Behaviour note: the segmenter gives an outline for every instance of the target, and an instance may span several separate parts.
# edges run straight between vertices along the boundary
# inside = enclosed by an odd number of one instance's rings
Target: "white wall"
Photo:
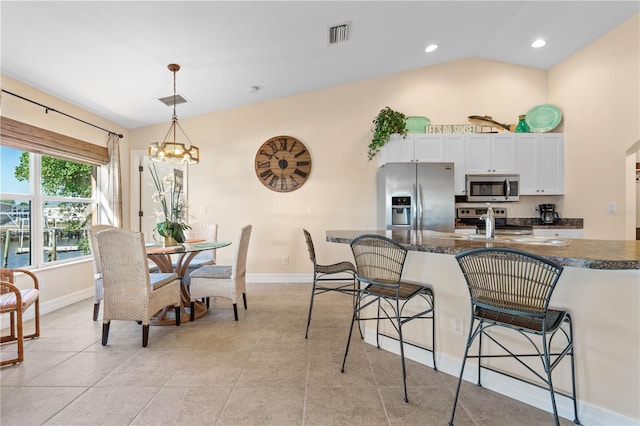
[[[180,120],[189,137],[201,150],[201,163],[190,168],[190,203],[195,219],[218,222],[220,239],[234,239],[238,228],[247,222],[254,225],[249,252],[249,273],[310,273],[310,266],[301,229],[305,226],[316,239],[319,259],[324,262],[336,261],[350,255],[347,248],[328,245],[322,241],[326,229],[373,229],[376,223],[375,212],[377,159],[368,162],[367,153],[373,117],[387,105],[408,115],[425,115],[435,124],[467,123],[467,115],[492,115],[500,121],[514,122],[524,110],[546,101],[546,71],[480,59],[470,59],[304,94],[236,109]],[[257,149],[269,138],[283,134],[299,138],[310,149],[313,165],[311,175],[302,188],[290,193],[278,193],[268,190],[259,182],[254,170],[254,160]],[[163,124],[131,131],[132,147],[140,149],[166,133],[168,122]],[[221,250],[218,255],[221,262],[228,261],[232,251]],[[289,256],[289,265],[282,265],[282,256]],[[313,214],[308,214],[309,206],[313,206]]]
[[[566,163],[565,174],[565,215],[585,217],[585,238],[618,239],[635,239],[633,225],[627,226],[628,215],[636,216],[635,203],[626,204],[626,188],[634,184],[626,164],[626,151],[640,138],[640,15],[636,15],[553,69],[549,73],[549,101],[562,107],[565,117],[564,123]],[[609,202],[616,202],[617,214],[611,215],[606,212]]]

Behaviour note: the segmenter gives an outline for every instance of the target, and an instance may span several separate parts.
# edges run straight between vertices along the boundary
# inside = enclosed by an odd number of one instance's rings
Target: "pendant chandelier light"
[[[173,74],[173,113],[170,127],[163,141],[150,144],[148,148],[148,153],[150,158],[155,161],[161,161],[174,164],[197,164],[199,161],[199,148],[192,144],[188,137],[180,125],[176,113],[176,72],[180,70],[180,65],[176,64],[169,64],[168,68]],[[189,143],[187,144],[175,141],[178,128]]]

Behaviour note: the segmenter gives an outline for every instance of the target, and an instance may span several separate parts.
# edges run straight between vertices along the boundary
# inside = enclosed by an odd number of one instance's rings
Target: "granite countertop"
[[[387,236],[411,250],[416,251],[454,255],[470,249],[485,247],[510,247],[530,252],[542,256],[562,265],[579,268],[615,270],[640,270],[640,241],[632,240],[605,240],[573,239],[569,245],[563,246],[557,246],[522,243],[518,244],[495,241],[434,238],[434,231],[403,231],[365,230],[328,230],[326,234],[326,240],[330,242],[349,244],[352,239],[362,234],[375,234]]]

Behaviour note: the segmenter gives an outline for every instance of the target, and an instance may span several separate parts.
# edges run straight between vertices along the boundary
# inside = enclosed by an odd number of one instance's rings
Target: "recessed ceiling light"
[[[535,39],[531,44],[531,46],[535,48],[539,48],[544,46],[546,45],[546,41],[543,39]]]
[[[430,45],[426,47],[425,51],[426,53],[430,53],[434,51],[438,48],[438,45],[436,44],[430,44]]]

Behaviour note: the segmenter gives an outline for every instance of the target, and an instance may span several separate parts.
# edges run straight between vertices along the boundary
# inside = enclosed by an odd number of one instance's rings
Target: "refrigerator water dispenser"
[[[391,207],[392,211],[392,225],[411,225],[411,197],[407,196],[400,197],[392,197]]]

